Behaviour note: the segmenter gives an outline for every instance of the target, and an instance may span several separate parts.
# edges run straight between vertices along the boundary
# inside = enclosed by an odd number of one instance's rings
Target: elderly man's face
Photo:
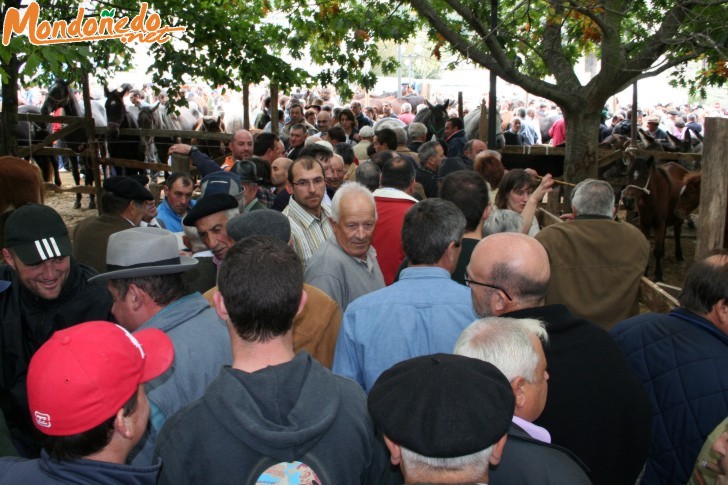
[[[382,106],[382,110],[385,116],[389,116],[392,112],[392,109],[390,104],[388,103],[383,103]]]
[[[271,179],[272,183],[275,187],[279,187],[286,184],[288,168],[291,162],[288,158],[276,158],[271,165]]]
[[[360,104],[357,102],[351,104],[351,109],[353,113],[358,117],[362,110],[361,104]]]
[[[374,231],[376,221],[375,208],[369,199],[364,194],[353,194],[343,198],[340,202],[338,222],[331,222],[338,245],[350,256],[362,259],[365,257],[370,246]]]
[[[339,154],[334,154],[330,160],[328,168],[325,172],[327,185],[337,190],[341,186],[346,170],[344,166],[343,158]]]
[[[230,248],[236,243],[228,234],[226,228],[228,217],[225,211],[221,211],[198,219],[195,223],[199,235],[204,244],[209,248],[218,259],[222,259],[229,248]]]
[[[11,250],[3,249],[3,254],[8,265],[17,273],[21,285],[34,295],[39,298],[46,300],[55,300],[60,294],[70,274],[70,256],[65,256],[48,259],[37,264],[31,265],[24,264]]]
[[[317,123],[319,131],[328,131],[331,125],[331,114],[325,111],[321,111],[317,117]]]
[[[464,155],[471,160],[475,160],[476,156],[487,149],[486,143],[480,140],[474,140],[471,145],[471,147],[467,150],[465,150]]]

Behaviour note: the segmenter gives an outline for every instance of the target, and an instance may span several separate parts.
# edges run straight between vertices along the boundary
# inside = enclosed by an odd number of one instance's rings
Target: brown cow
[[[43,203],[44,199],[44,195],[41,175],[40,171],[37,167],[26,160],[10,156],[0,157],[0,214],[16,208],[28,203]]]
[[[682,189],[677,203],[675,209],[675,215],[680,218],[687,219],[688,215],[694,211],[699,206],[700,200],[701,178],[701,172],[692,172],[685,175],[683,179],[684,185]],[[728,249],[728,205],[726,208],[726,217],[724,227],[724,231],[723,248]]]

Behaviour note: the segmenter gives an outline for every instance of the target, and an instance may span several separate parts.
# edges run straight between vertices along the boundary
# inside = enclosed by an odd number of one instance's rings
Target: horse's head
[[[45,115],[51,114],[58,109],[64,107],[68,106],[72,93],[67,81],[59,79],[57,78],[53,85],[49,88],[44,102],[41,108],[41,113]]]
[[[700,200],[701,176],[701,172],[694,172],[692,173],[688,173],[683,179],[684,185],[681,190],[679,198],[674,210],[675,215],[681,219],[686,219],[688,215],[698,207]]]
[[[153,106],[144,106],[139,109],[139,113],[137,121],[139,128],[144,129],[159,129],[161,126],[160,115],[156,112],[160,105],[161,104],[157,103]]]
[[[425,101],[427,108],[418,112],[414,120],[415,121],[425,124],[428,130],[427,139],[431,140],[433,136],[440,138],[444,131],[445,123],[448,119],[447,108],[451,102],[448,99],[443,104],[432,105],[429,101]]]
[[[104,89],[106,97],[105,107],[106,108],[108,135],[112,138],[118,138],[119,134],[119,130],[126,117],[126,109],[124,105],[123,98],[126,90],[118,91],[120,90],[109,90],[105,84]]]
[[[649,190],[651,170],[655,163],[654,157],[646,158],[636,157],[630,164],[627,170],[627,185],[622,192],[622,200],[626,209],[630,211],[636,210],[637,204],[640,198],[644,195],[650,195],[650,188]]]

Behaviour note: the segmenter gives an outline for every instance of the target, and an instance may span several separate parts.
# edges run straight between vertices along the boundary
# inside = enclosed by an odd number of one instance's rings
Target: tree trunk
[[[597,150],[598,146],[599,128],[601,112],[586,112],[582,110],[577,110],[572,112],[564,110],[563,112],[567,127],[566,136],[565,159],[564,175],[566,181],[577,183],[587,178],[597,178],[598,166],[598,155]]]
[[[2,112],[0,115],[0,155],[15,155],[17,152],[17,134],[18,111],[18,83],[19,71],[21,64],[14,53],[9,62],[4,67],[9,77],[8,82],[2,85]]]

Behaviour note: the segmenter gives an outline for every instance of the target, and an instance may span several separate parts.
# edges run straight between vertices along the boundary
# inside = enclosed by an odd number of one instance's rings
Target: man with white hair
[[[541,414],[545,406],[548,390],[549,374],[542,344],[548,343],[548,335],[542,323],[534,319],[514,319],[491,317],[476,321],[463,331],[455,346],[455,353],[489,362],[497,367],[508,379],[515,396],[515,410],[500,464],[490,472],[490,477],[495,483],[499,479],[505,482],[518,483],[591,484],[580,462],[569,450],[552,444],[549,431],[533,423]]]
[[[548,253],[551,270],[551,278],[546,299],[546,304],[563,303],[577,316],[588,319],[608,330],[617,323],[639,313],[639,293],[640,279],[646,269],[649,258],[649,243],[641,232],[631,224],[612,220],[615,210],[613,189],[606,181],[587,179],[578,184],[572,194],[572,210],[575,217],[572,221],[551,225],[543,229],[536,237]]]
[[[417,122],[413,122],[408,128],[408,132],[410,140],[410,143],[407,145],[410,150],[414,152],[418,152],[419,147],[426,141],[427,133],[427,127],[423,123]]]
[[[406,102],[401,105],[400,109],[400,113],[398,119],[404,123],[409,126],[414,120],[415,116],[412,112],[412,107],[410,103]]]
[[[376,256],[376,252],[371,243],[377,218],[375,202],[371,192],[365,187],[357,183],[349,183],[341,187],[334,196],[332,203],[330,222],[334,235],[320,245],[309,261],[305,271],[306,282],[319,288],[337,302],[343,312],[352,301],[361,296],[384,287],[384,280]]]

